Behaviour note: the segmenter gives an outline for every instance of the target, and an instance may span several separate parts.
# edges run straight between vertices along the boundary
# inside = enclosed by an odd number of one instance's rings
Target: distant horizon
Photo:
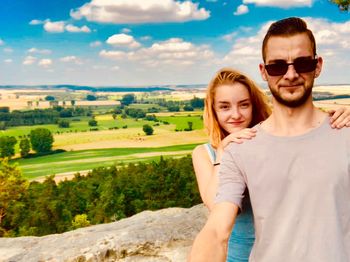
[[[201,87],[206,88],[208,84],[179,84],[177,85],[173,84],[151,85],[110,85],[106,86],[102,85],[98,86],[98,85],[94,86],[90,85],[85,85],[63,84],[51,84],[29,85],[15,85],[17,84],[11,85],[1,85],[0,83],[0,89],[13,88],[35,88],[35,87],[39,88],[52,87],[58,89],[59,87],[61,88],[68,87],[76,87],[97,88],[95,89],[102,88],[118,88],[123,89],[123,88],[127,89],[138,88],[178,88],[185,87],[183,88],[192,87],[196,87],[200,88]],[[339,86],[350,87],[350,83],[338,83],[336,84],[332,83],[334,84],[315,84],[314,87],[331,86]],[[260,88],[264,89],[268,89],[268,87],[266,83],[257,83]]]

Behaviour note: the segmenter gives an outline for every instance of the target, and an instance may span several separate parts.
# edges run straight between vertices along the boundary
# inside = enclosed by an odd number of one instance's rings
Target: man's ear
[[[263,80],[266,81],[267,81],[267,77],[265,67],[266,66],[262,63],[260,63],[259,66],[260,73]]]
[[[323,63],[323,58],[321,57],[316,58],[318,59],[318,61],[315,71],[315,78],[316,78],[321,74]]]

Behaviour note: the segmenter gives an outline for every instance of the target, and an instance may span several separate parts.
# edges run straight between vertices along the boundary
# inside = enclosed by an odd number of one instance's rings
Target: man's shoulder
[[[249,151],[257,147],[257,146],[262,147],[266,145],[266,140],[264,132],[260,131],[262,130],[257,129],[256,136],[251,138],[252,139],[245,139],[244,138],[243,143],[239,144],[235,143],[231,143],[226,147],[228,151],[235,152],[240,152],[244,151],[249,150]]]

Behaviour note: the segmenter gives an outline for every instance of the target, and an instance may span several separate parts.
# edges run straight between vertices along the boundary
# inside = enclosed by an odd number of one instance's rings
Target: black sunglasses
[[[318,62],[317,56],[316,55],[314,59],[312,59],[308,57],[299,57],[295,59],[293,63],[287,63],[286,61],[282,60],[277,60],[272,64],[265,64],[265,68],[270,76],[279,76],[284,75],[287,73],[289,65],[293,65],[297,73],[305,73],[314,71]]]

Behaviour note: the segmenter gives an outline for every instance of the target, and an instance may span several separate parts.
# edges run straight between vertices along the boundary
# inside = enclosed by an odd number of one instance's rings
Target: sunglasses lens
[[[265,67],[267,71],[270,76],[278,76],[283,75],[287,72],[288,68],[288,64],[286,63],[275,63],[277,64],[273,64],[265,65]]]
[[[288,70],[288,65],[293,65],[297,73],[305,73],[310,72],[315,70],[317,65],[318,60],[316,59],[312,59],[301,57],[300,58],[296,58],[293,63],[287,63],[285,62],[281,63],[277,63],[265,65],[265,68],[270,76],[280,76],[286,74]]]
[[[299,73],[305,73],[313,71],[316,69],[317,61],[317,59],[305,59],[299,58],[301,59],[296,59],[294,62],[294,66],[295,70]]]

